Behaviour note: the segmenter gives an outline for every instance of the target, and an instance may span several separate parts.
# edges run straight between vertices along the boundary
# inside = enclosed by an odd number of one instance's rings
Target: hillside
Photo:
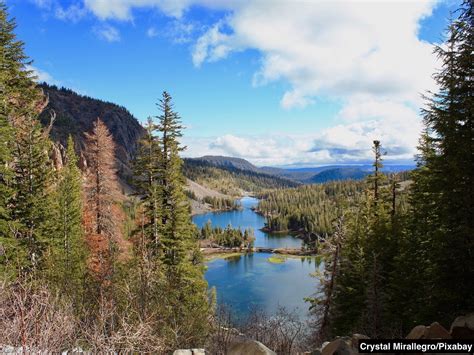
[[[366,164],[360,165],[333,165],[313,167],[293,168],[260,167],[259,171],[289,179],[302,183],[322,183],[330,181],[335,181],[347,179],[359,180],[367,176],[372,169],[372,165]],[[395,165],[387,165],[382,168],[382,171],[386,173],[394,173],[412,170],[416,166],[407,164],[401,165],[397,164]]]
[[[201,185],[224,194],[234,196],[241,196],[250,193],[256,193],[266,189],[294,187],[300,185],[300,183],[273,175],[268,174],[252,170],[245,170],[234,166],[230,163],[223,163],[222,159],[217,162],[204,158],[184,159],[184,173],[187,178],[193,180]],[[244,160],[247,164],[251,164]]]
[[[322,183],[331,181],[350,180],[348,179],[355,180],[360,180],[366,177],[370,173],[367,171],[365,171],[359,168],[349,167],[343,167],[339,168],[336,168],[324,170],[311,177],[310,179],[306,180],[306,182],[311,183]]]
[[[198,161],[207,163],[210,165],[221,168],[233,168],[241,170],[245,170],[257,172],[263,172],[257,167],[245,159],[232,157],[222,156],[212,156],[208,155],[197,158],[189,158],[189,160],[194,161]]]
[[[54,111],[57,115],[51,132],[51,136],[53,140],[60,143],[64,146],[69,135],[72,135],[76,143],[76,150],[79,154],[84,149],[85,143],[85,138],[84,133],[88,132],[92,129],[93,123],[99,116],[102,119],[112,135],[116,144],[116,155],[119,171],[122,178],[129,174],[129,162],[136,149],[138,141],[145,131],[138,121],[128,110],[121,106],[108,102],[86,96],[80,95],[69,89],[61,88],[44,84],[39,85],[49,98],[49,103],[43,112],[40,117],[44,124],[48,124],[50,112]]]

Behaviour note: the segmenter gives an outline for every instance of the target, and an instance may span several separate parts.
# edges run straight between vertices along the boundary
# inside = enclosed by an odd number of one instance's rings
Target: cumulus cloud
[[[292,165],[307,166],[333,164],[366,163],[372,161],[373,155],[370,148],[374,139],[382,139],[383,148],[387,155],[384,159],[388,162],[405,162],[412,161],[414,150],[418,136],[413,134],[407,136],[403,135],[411,132],[408,123],[402,132],[393,132],[393,126],[386,125],[381,127],[378,120],[374,119],[369,121],[337,125],[317,133],[304,135],[254,135],[240,136],[228,134],[217,137],[184,137],[184,142],[188,147],[185,156],[192,157],[207,155],[220,155],[244,158],[259,166],[288,166]]]
[[[104,24],[102,25],[94,28],[94,31],[99,38],[108,42],[117,42],[121,40],[120,33],[116,28],[109,24]]]
[[[420,90],[433,88],[431,76],[435,62],[430,45],[418,39],[417,34],[419,20],[430,14],[434,3],[429,1],[409,2],[315,1],[300,2],[284,1],[272,2],[271,7],[267,2],[250,1],[235,7],[225,23],[233,30],[230,35],[219,30],[222,25],[212,27],[198,39],[193,58],[196,66],[227,56],[230,52],[244,48],[258,49],[262,54],[262,65],[253,82],[262,84],[281,79],[287,80],[293,88],[283,95],[282,102],[283,107],[303,106],[312,102],[311,98],[318,95],[345,96],[356,94],[384,95],[401,100],[418,101]]]
[[[189,147],[184,156],[194,157],[206,155],[221,155],[238,157],[246,159],[253,163],[261,166],[270,165],[283,165],[296,162],[305,162],[309,164],[317,162],[330,162],[323,159],[324,153],[310,151],[313,137],[307,136],[274,135],[270,136],[240,136],[229,134],[217,137],[184,137],[184,143]]]

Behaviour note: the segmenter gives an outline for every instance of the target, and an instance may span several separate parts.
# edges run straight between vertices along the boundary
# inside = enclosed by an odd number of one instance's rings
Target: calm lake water
[[[244,316],[252,309],[256,307],[264,310],[269,314],[274,314],[280,305],[295,312],[306,318],[309,305],[303,299],[312,295],[316,290],[317,280],[309,275],[318,269],[314,258],[287,257],[284,263],[271,263],[268,259],[273,254],[265,253],[253,253],[225,259],[216,259],[208,262],[205,276],[210,287],[217,287],[217,302],[229,305],[236,314]],[[255,246],[275,248],[280,247],[300,247],[302,241],[289,235],[281,234],[276,235],[263,232],[258,230],[264,226],[265,218],[257,214],[250,209],[259,202],[254,198],[246,197],[241,200],[243,210],[237,211],[210,213],[194,216],[193,221],[201,228],[209,219],[213,226],[226,227],[229,223],[236,228],[253,228],[256,238]]]
[[[259,230],[265,225],[265,218],[250,209],[258,204],[258,199],[250,197],[245,197],[240,200],[243,210],[228,211],[224,212],[212,212],[194,216],[192,221],[200,228],[210,221],[214,227],[220,227],[224,228],[230,225],[235,228],[239,228],[243,229],[248,228],[253,228],[256,239],[254,245],[257,247],[280,248],[286,247],[297,248],[301,247],[302,240],[286,234],[273,234],[263,232]]]

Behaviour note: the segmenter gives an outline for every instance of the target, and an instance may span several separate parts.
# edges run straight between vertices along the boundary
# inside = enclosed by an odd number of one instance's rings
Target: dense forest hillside
[[[360,205],[367,187],[367,181],[347,179],[341,181],[330,181],[320,184],[312,184],[299,186],[295,188],[282,189],[266,191],[260,195],[261,200],[256,210],[267,218],[266,230],[274,232],[292,231],[305,236],[308,241],[334,234],[334,222],[340,214],[342,210],[349,211]],[[390,190],[392,181],[396,181],[395,191],[397,208],[405,208],[406,202],[406,187],[409,183],[409,173],[403,172],[386,176],[384,182],[380,187],[387,194],[394,193]]]
[[[91,131],[95,120],[100,117],[111,133],[114,139],[116,146],[116,150],[115,154],[118,162],[120,175],[124,175],[128,171],[130,158],[132,158],[136,150],[139,139],[142,137],[145,131],[138,121],[128,110],[121,106],[108,102],[86,96],[80,95],[69,89],[64,88],[60,88],[43,83],[39,86],[49,98],[49,102],[41,114],[40,118],[43,124],[49,124],[50,115],[53,111],[56,116],[51,132],[51,137],[55,142],[60,142],[63,147],[66,146],[67,137],[71,134],[74,139],[77,153],[83,152],[85,145],[85,138],[84,133]]]
[[[321,172],[313,176],[306,181],[309,183],[322,183],[330,181],[336,181],[352,179],[353,180],[360,180],[367,176],[370,173],[359,168],[353,167],[342,167],[340,168],[336,168],[324,170]]]
[[[231,166],[226,165],[216,166],[214,163],[199,159],[184,159],[184,173],[186,177],[206,187],[227,195],[240,196],[246,193],[256,193],[266,189],[293,187],[300,185],[297,182],[276,176],[249,170],[244,170]]]
[[[207,155],[209,156],[204,156],[196,158],[190,158],[188,159],[197,162],[202,162],[207,163],[216,167],[225,168],[233,168],[241,170],[245,170],[257,172],[262,172],[260,169],[245,159],[233,157],[223,156],[211,156]]]

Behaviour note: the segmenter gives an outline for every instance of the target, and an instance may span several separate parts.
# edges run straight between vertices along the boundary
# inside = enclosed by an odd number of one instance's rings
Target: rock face
[[[456,339],[474,339],[474,312],[464,316],[457,317],[452,324],[450,329],[452,337]]]
[[[265,346],[261,343],[257,341],[253,341],[249,340],[250,341],[235,342],[230,348],[227,353],[227,355],[276,355],[276,353]]]
[[[59,88],[45,84],[41,84],[40,86],[49,98],[49,103],[40,117],[43,124],[48,124],[51,110],[54,110],[56,117],[50,133],[53,140],[65,147],[68,136],[72,135],[75,141],[76,147],[76,152],[80,154],[83,150],[85,146],[85,138],[84,133],[92,131],[93,123],[99,116],[102,119],[110,131],[116,144],[116,155],[119,172],[122,177],[128,173],[130,159],[134,154],[136,150],[138,141],[143,135],[145,131],[136,118],[124,108],[115,104],[84,96],[78,94],[69,89]]]

